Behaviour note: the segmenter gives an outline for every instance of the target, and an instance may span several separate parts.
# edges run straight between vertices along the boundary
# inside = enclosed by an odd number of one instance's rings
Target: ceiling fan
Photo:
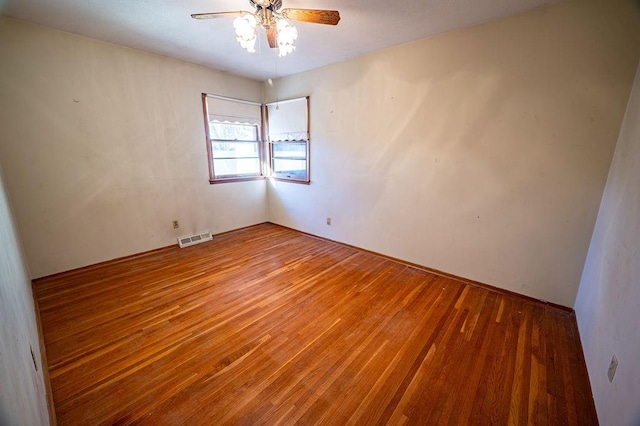
[[[278,55],[283,57],[295,50],[294,42],[298,35],[296,28],[290,25],[286,20],[332,25],[337,25],[340,19],[339,12],[334,10],[300,9],[282,8],[282,0],[249,0],[250,4],[255,8],[255,12],[239,11],[192,14],[191,17],[195,19],[208,19],[224,17],[235,17],[234,26],[237,40],[243,48],[250,52],[255,52],[255,44],[257,37],[257,26],[261,26],[265,29],[268,42],[271,48],[279,48]]]

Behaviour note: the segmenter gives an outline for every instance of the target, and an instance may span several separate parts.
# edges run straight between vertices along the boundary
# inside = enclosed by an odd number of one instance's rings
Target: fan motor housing
[[[249,0],[250,4],[259,9],[269,9],[273,11],[276,11],[282,7],[282,0]]]

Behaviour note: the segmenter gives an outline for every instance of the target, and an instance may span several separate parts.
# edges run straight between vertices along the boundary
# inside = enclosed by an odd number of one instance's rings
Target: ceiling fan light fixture
[[[235,17],[234,26],[238,43],[249,52],[255,52],[258,27],[264,27],[269,48],[277,49],[278,56],[283,57],[293,52],[297,48],[293,45],[299,35],[296,28],[289,24],[288,20],[300,22],[330,25],[337,25],[340,20],[340,15],[338,10],[282,8],[282,0],[248,0],[255,9],[254,13],[243,11],[200,13],[190,15],[195,19],[208,19],[230,17]]]
[[[255,53],[255,45],[257,37],[256,31],[257,25],[256,17],[252,14],[247,13],[234,19],[233,25],[236,33],[236,39],[240,45],[250,53]]]
[[[294,43],[298,36],[298,33],[296,28],[283,19],[277,19],[277,32],[278,52],[278,56],[282,57],[293,52],[295,49]]]

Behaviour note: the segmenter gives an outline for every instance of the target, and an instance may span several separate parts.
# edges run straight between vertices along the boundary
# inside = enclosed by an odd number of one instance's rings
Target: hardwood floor
[[[597,422],[572,314],[520,298],[440,277],[387,259],[270,224],[264,224],[216,237],[214,241],[184,249],[172,248],[38,280],[36,284],[58,422],[62,425],[135,424],[172,425],[229,424],[553,424],[589,425]]]

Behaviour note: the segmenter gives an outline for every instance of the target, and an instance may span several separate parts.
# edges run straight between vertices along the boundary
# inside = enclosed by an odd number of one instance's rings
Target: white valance
[[[249,124],[256,125],[261,125],[261,104],[248,101],[238,100],[208,95],[207,98],[207,109],[209,122],[213,121],[235,123]]]
[[[268,120],[269,138],[271,142],[282,141],[307,141],[309,137],[308,97],[299,98],[267,104],[268,112]]]

